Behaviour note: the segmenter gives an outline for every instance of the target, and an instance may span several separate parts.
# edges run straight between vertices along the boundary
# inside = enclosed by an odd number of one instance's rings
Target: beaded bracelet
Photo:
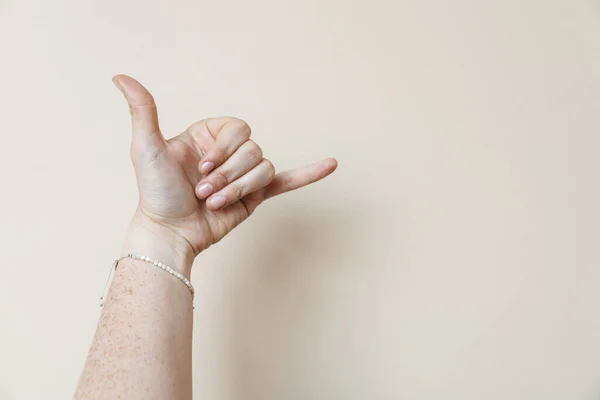
[[[112,273],[116,270],[120,261],[126,258],[130,258],[136,260],[144,261],[154,265],[155,266],[162,269],[175,277],[183,282],[188,288],[192,296],[192,304],[193,302],[195,293],[193,286],[188,278],[171,267],[157,260],[154,260],[147,256],[134,254],[128,254],[116,260],[115,260],[111,268],[102,294],[100,298],[100,307],[103,307],[105,297]]]

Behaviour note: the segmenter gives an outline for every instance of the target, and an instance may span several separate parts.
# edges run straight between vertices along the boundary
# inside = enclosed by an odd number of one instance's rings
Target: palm
[[[130,106],[133,131],[131,153],[138,184],[140,198],[139,209],[145,217],[174,231],[188,242],[196,254],[217,242],[249,216],[261,202],[268,198],[305,186],[321,179],[333,172],[338,164],[335,160],[329,159],[298,169],[274,175],[274,168],[268,160],[264,159],[258,145],[249,139],[249,127],[242,121],[228,117],[205,120],[194,124],[183,133],[167,141],[160,132],[156,107],[152,95],[136,81],[120,74],[114,81],[127,99]],[[207,182],[211,184],[210,198],[203,197],[201,189]],[[213,165],[203,175],[199,164],[208,161]],[[224,201],[219,206],[215,201],[217,197]]]
[[[215,139],[202,123],[197,123],[180,135],[169,140],[167,148],[140,171],[138,178],[140,193],[140,208],[149,217],[174,229],[188,240],[197,253],[217,242],[250,215],[264,199],[264,190],[259,190],[223,209],[212,211],[207,207],[205,202],[198,199],[194,189],[201,177],[198,168],[199,161],[206,155],[214,144]]]

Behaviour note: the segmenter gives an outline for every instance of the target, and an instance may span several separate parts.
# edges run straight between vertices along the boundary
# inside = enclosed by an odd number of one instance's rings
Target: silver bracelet
[[[110,270],[104,289],[100,298],[100,307],[103,307],[104,303],[105,297],[112,273],[116,270],[120,261],[126,258],[130,258],[136,260],[144,261],[152,264],[157,267],[162,269],[175,277],[183,282],[188,288],[192,296],[192,305],[193,303],[195,293],[193,286],[188,278],[171,267],[157,260],[154,260],[147,256],[134,254],[128,254],[116,260],[115,260]]]

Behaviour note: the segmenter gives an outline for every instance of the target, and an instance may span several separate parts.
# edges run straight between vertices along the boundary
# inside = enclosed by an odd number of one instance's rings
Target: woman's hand
[[[118,75],[113,80],[128,101],[132,119],[132,131],[131,156],[137,179],[139,191],[139,205],[130,229],[135,231],[136,243],[130,243],[126,248],[139,252],[139,238],[145,236],[156,242],[164,241],[191,258],[218,241],[248,217],[264,200],[315,182],[331,174],[338,167],[335,159],[326,159],[305,167],[277,174],[271,162],[264,158],[260,147],[250,139],[250,128],[244,121],[230,117],[213,118],[194,123],[185,132],[166,141],[159,128],[157,110],[153,97],[139,82],[125,75]]]

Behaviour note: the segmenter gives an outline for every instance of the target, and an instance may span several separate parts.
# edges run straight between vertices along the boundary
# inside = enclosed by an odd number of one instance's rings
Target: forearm
[[[75,397],[77,399],[119,398],[134,399],[192,399],[191,339],[192,335],[192,304],[190,291],[182,281],[148,262],[126,258],[119,263],[105,303],[97,330]],[[189,278],[193,256],[184,243],[165,228],[156,227],[144,219],[133,223],[123,248],[123,254],[131,253],[145,255],[168,264]]]

